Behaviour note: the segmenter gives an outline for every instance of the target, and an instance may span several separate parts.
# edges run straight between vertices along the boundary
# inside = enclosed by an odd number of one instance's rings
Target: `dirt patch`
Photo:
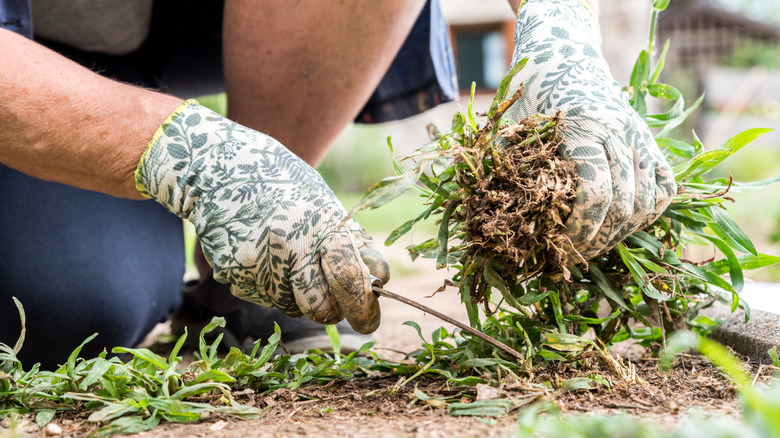
[[[446,398],[454,402],[472,401],[478,395],[475,387],[447,385],[443,380],[421,378],[403,387],[398,387],[399,378],[391,376],[358,377],[349,381],[335,381],[325,386],[309,387],[295,391],[280,389],[268,394],[258,394],[250,390],[237,391],[235,399],[268,411],[263,418],[246,421],[218,414],[209,416],[197,424],[175,424],[163,422],[157,429],[137,435],[143,437],[261,436],[310,437],[374,436],[379,437],[482,437],[505,436],[515,429],[518,410],[510,410],[509,414],[492,420],[495,424],[487,424],[475,418],[450,416],[446,407],[435,407],[417,400],[414,393],[414,387],[431,397]],[[710,415],[739,416],[738,403],[733,385],[704,359],[696,355],[682,355],[676,362],[674,370],[668,374],[658,372],[656,358],[645,357],[635,362],[638,376],[644,383],[624,383],[610,375],[608,370],[596,362],[592,368],[577,370],[562,368],[540,373],[530,382],[505,382],[496,395],[522,401],[535,394],[527,390],[530,383],[555,382],[596,373],[604,374],[612,388],[596,387],[590,390],[569,391],[561,389],[536,393],[535,400],[552,400],[565,413],[625,413],[662,422],[670,426],[676,424],[690,408],[698,408]],[[81,436],[96,431],[96,427],[86,422],[86,413],[72,413],[58,416],[55,420],[65,436]],[[28,425],[26,431],[35,432],[35,425]]]
[[[218,414],[212,415],[195,424],[176,424],[163,422],[154,430],[138,435],[144,437],[174,437],[179,438],[223,436],[315,437],[320,438],[352,436],[401,437],[505,437],[516,429],[517,410],[495,419],[495,425],[488,425],[475,418],[450,416],[446,407],[435,407],[415,401],[414,386],[430,397],[447,397],[450,402],[473,400],[476,394],[475,387],[447,385],[444,381],[420,378],[398,389],[399,376],[375,376],[331,383],[323,387],[308,387],[296,391],[280,390],[267,394],[258,394],[249,389],[233,394],[237,401],[268,410],[264,417],[256,420],[242,420]],[[672,374],[660,374],[657,369],[657,359],[647,356],[642,348],[634,346],[622,350],[622,355],[631,357],[638,375],[645,383],[624,383],[609,372],[604,365],[594,361],[594,367],[587,369],[559,368],[537,373],[532,383],[558,382],[575,377],[604,374],[612,389],[597,385],[593,389],[570,392],[563,390],[540,392],[537,397],[553,401],[564,411],[571,413],[627,413],[674,426],[690,408],[697,407],[710,416],[739,416],[738,399],[730,382],[698,355],[683,355],[677,360]],[[444,324],[420,311],[389,300],[382,300],[383,321],[376,335],[377,352],[396,361],[404,356],[397,351],[407,352],[420,347],[420,341],[414,329],[401,325],[406,320],[418,321],[425,336]],[[466,320],[465,310],[454,290],[430,296],[451,273],[434,270],[432,260],[419,260],[415,263],[423,274],[395,279],[388,287],[462,321]],[[82,436],[96,431],[97,427],[87,422],[87,413],[72,412],[58,415],[53,421],[61,428],[63,437]],[[526,390],[528,383],[507,380],[501,389],[500,396],[519,400],[535,395]],[[402,249],[387,252],[392,266],[400,266],[409,259]],[[29,433],[41,433],[36,425],[30,421],[19,429]],[[768,370],[757,365],[748,365],[750,371],[766,375]]]

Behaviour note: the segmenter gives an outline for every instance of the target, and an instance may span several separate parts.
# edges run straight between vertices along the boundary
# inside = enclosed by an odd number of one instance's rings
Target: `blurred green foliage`
[[[775,69],[780,68],[780,44],[772,43],[747,42],[738,47],[728,59],[725,65],[738,68],[749,68],[755,66],[760,66],[769,69]]]

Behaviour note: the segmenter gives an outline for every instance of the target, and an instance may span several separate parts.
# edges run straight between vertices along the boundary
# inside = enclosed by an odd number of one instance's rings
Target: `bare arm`
[[[337,135],[354,118],[370,96],[394,58],[424,4],[424,0],[343,0],[339,2],[291,2],[287,0],[267,0],[259,8],[253,0],[228,0],[225,6],[224,31],[224,58],[230,118],[274,137],[310,164],[317,165]]]
[[[38,178],[59,182],[120,197],[142,199],[135,188],[133,174],[142,153],[157,128],[181,101],[177,98],[106,79],[37,44],[6,30],[0,29],[0,58],[7,60],[0,69],[0,163]]]

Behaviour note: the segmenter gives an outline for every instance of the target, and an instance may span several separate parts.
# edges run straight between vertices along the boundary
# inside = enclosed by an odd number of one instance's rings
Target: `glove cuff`
[[[158,128],[148,144],[141,157],[134,173],[135,185],[138,192],[145,198],[152,198],[144,184],[141,174],[141,170],[152,148],[158,143],[166,128],[168,126],[180,115],[185,108],[191,105],[196,105],[199,103],[194,99],[188,99],[178,106],[165,120]]]

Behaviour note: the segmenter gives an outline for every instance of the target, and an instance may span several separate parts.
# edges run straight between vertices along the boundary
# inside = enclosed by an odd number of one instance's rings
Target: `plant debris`
[[[567,272],[563,248],[571,248],[571,242],[565,232],[564,224],[572,209],[577,181],[574,165],[558,156],[559,139],[558,130],[563,121],[562,113],[552,117],[529,117],[516,124],[511,124],[498,129],[496,142],[486,142],[485,151],[472,151],[476,159],[481,154],[492,154],[492,166],[476,166],[476,172],[460,172],[458,182],[464,193],[460,207],[453,215],[453,219],[463,223],[464,239],[469,245],[464,254],[466,259],[483,260],[490,258],[497,273],[501,276],[530,278],[540,272],[552,274]],[[456,159],[456,164],[465,163],[462,155]],[[471,297],[476,300],[484,299],[483,293]]]

